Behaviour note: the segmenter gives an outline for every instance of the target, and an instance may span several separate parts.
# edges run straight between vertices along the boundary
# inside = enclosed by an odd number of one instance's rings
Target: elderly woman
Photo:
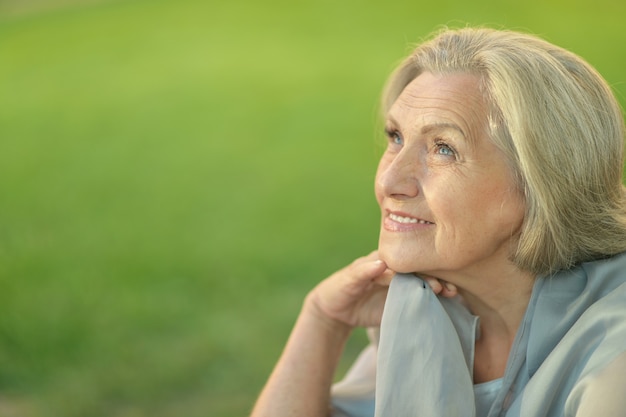
[[[622,182],[624,131],[622,113],[610,89],[594,69],[574,54],[535,37],[514,32],[472,28],[443,31],[417,48],[393,74],[382,97],[388,143],[377,172],[375,189],[382,216],[379,249],[330,276],[309,293],[283,353],[253,410],[253,416],[422,416],[426,417],[485,416],[626,416],[626,204],[626,195]],[[343,381],[331,387],[337,362],[351,330],[357,326],[370,327],[371,345],[363,352]]]

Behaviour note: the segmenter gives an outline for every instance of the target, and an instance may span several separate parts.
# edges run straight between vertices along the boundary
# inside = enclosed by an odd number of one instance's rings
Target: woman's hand
[[[255,417],[295,415],[302,417],[327,415],[329,402],[330,388],[341,353],[352,328],[358,326],[379,326],[389,285],[394,274],[379,257],[377,251],[358,259],[318,284],[307,296],[304,305],[279,361],[257,401],[252,416]],[[443,295],[451,294],[450,288],[435,278],[423,278],[430,284],[434,291]]]
[[[375,251],[364,257],[359,258],[346,267],[336,272],[316,286],[308,295],[305,304],[305,309],[323,319],[336,323],[353,327],[359,326],[367,327],[380,325],[384,305],[389,285],[394,274],[378,256],[379,252]],[[455,286],[446,282],[433,277],[421,276],[419,277],[428,283],[435,293],[444,297],[452,297],[456,295],[457,291]]]
[[[389,284],[395,272],[388,269],[385,263],[378,258],[378,252],[374,251],[368,255],[357,259],[346,267],[336,272],[316,286],[306,298],[304,309],[324,320],[351,327],[361,326],[366,327],[380,325],[381,318]]]

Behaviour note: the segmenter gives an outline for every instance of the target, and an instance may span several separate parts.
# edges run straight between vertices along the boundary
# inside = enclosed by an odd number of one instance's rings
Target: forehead
[[[487,117],[486,104],[480,89],[480,81],[478,77],[471,74],[459,73],[443,75],[435,75],[427,72],[421,74],[408,84],[394,103],[388,113],[388,119],[392,122],[401,124],[403,128],[416,128],[421,129],[428,124],[456,126],[468,139],[485,132],[487,124]]]

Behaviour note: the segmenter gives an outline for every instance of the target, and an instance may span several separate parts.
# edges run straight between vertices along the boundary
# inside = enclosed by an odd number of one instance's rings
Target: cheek
[[[511,233],[516,236],[519,235],[524,219],[526,215],[526,206],[524,198],[517,194],[510,194],[507,201],[503,202],[503,207],[509,214],[508,220],[510,225]]]
[[[478,199],[474,199],[472,214],[475,223],[474,227],[483,225],[484,233],[493,234],[497,236],[508,237],[514,236],[518,234],[525,214],[525,208],[523,200],[516,192],[511,190],[507,187],[484,190],[483,194],[484,198]]]
[[[442,235],[455,241],[459,239],[463,240],[470,236],[478,237],[502,223],[503,216],[510,217],[509,208],[502,198],[502,193],[494,193],[493,189],[472,185],[466,185],[458,188],[457,184],[447,185],[445,193],[438,192],[425,196],[429,207],[435,216],[435,220],[439,227]]]

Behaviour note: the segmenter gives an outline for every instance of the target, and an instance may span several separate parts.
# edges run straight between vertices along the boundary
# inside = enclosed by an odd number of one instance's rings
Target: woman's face
[[[411,82],[403,91],[389,111],[386,122],[388,145],[379,165],[376,180],[376,196],[382,212],[379,254],[392,270],[408,273],[414,272],[442,277],[451,272],[481,271],[508,262],[511,252],[511,244],[515,241],[524,216],[524,200],[516,187],[504,156],[487,137],[487,107],[479,90],[478,78],[469,74],[457,74],[441,76],[423,73]]]

